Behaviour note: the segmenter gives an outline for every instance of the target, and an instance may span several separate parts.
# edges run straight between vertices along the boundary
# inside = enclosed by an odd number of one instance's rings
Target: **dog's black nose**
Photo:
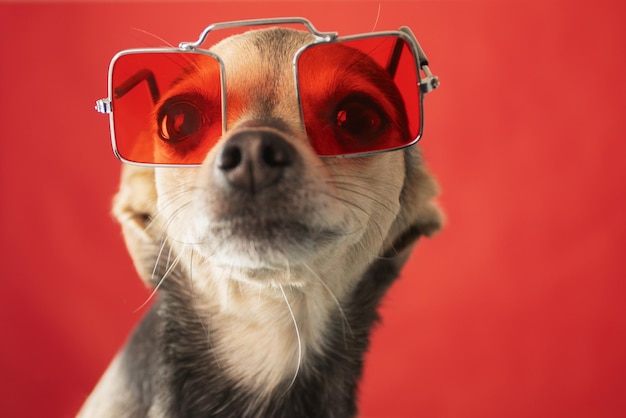
[[[226,180],[232,187],[252,193],[255,193],[277,182],[282,176],[286,168],[292,165],[295,153],[295,149],[280,135],[271,131],[261,130],[246,130],[233,135],[224,145],[217,159],[217,168],[221,170]]]

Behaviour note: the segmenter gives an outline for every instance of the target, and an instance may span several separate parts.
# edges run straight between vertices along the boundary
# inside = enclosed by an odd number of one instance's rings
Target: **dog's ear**
[[[417,146],[405,148],[405,179],[401,197],[401,210],[393,224],[385,247],[385,256],[397,258],[399,263],[403,264],[408,257],[414,244],[422,236],[430,237],[442,228],[444,221],[444,217],[435,199],[439,192],[438,186],[434,178],[428,171],[422,158],[421,152]]]
[[[156,213],[156,206],[157,196],[154,177],[154,168],[124,164],[122,170],[120,188],[113,201],[113,214],[121,225],[124,238],[129,252],[136,268],[142,279],[147,285],[152,286],[152,274],[154,255],[159,252],[157,236],[158,228],[150,227]]]

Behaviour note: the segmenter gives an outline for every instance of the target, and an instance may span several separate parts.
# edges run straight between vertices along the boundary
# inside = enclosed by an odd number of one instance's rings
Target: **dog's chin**
[[[312,226],[300,221],[287,219],[257,219],[241,217],[219,222],[212,223],[205,237],[200,239],[201,243],[199,252],[212,264],[227,268],[263,273],[270,272],[288,272],[298,266],[313,264],[319,256],[327,253],[341,241],[344,236],[339,231],[318,226]]]

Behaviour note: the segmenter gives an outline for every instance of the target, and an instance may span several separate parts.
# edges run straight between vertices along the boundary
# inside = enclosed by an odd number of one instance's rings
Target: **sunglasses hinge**
[[[103,98],[96,101],[95,110],[103,114],[108,114],[112,113],[112,111],[111,100],[107,98]]]
[[[256,19],[217,23],[210,25],[203,30],[196,42],[183,42],[179,44],[179,48],[183,50],[193,50],[201,46],[211,31],[219,29],[247,26],[262,26],[274,24],[274,25],[299,24],[304,25],[309,32],[315,36],[318,40],[322,40],[327,42],[336,39],[339,33],[334,32],[319,32],[312,24],[309,20],[302,18],[295,17],[287,18],[263,19]]]
[[[428,65],[422,65],[421,69],[425,72],[426,77],[420,82],[420,89],[423,94],[428,93],[437,88],[440,84],[438,77],[433,75],[429,69]]]

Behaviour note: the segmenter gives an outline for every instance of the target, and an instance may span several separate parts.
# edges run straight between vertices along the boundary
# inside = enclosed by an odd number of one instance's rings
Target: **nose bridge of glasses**
[[[301,127],[300,114],[300,106],[294,80],[294,76],[291,65],[278,67],[268,64],[259,62],[253,75],[245,69],[235,68],[230,70],[227,62],[224,67],[225,91],[225,130],[229,130],[238,123],[250,120],[262,121],[267,120],[281,120],[288,124],[293,131]]]
[[[211,49],[220,62],[223,80],[225,111],[225,130],[230,129],[237,121],[248,120],[283,120],[295,130],[301,127],[300,110],[294,77],[293,60],[299,46],[311,42],[311,36],[301,32],[285,32],[278,30],[264,33],[261,38],[250,37],[228,40]],[[276,39],[290,38],[291,42],[276,42]],[[265,39],[264,43],[258,40]],[[240,53],[244,50],[245,54]]]
[[[255,27],[280,26],[292,26],[297,25],[304,28],[318,40],[324,40],[328,41],[337,37],[337,32],[319,32],[308,19],[297,17],[286,17],[284,18],[263,19],[243,20],[217,23],[207,26],[201,33],[198,39],[194,42],[181,42],[178,47],[184,50],[190,50],[198,48],[203,44],[211,32],[212,33],[221,30],[236,29],[240,32],[243,30]]]

